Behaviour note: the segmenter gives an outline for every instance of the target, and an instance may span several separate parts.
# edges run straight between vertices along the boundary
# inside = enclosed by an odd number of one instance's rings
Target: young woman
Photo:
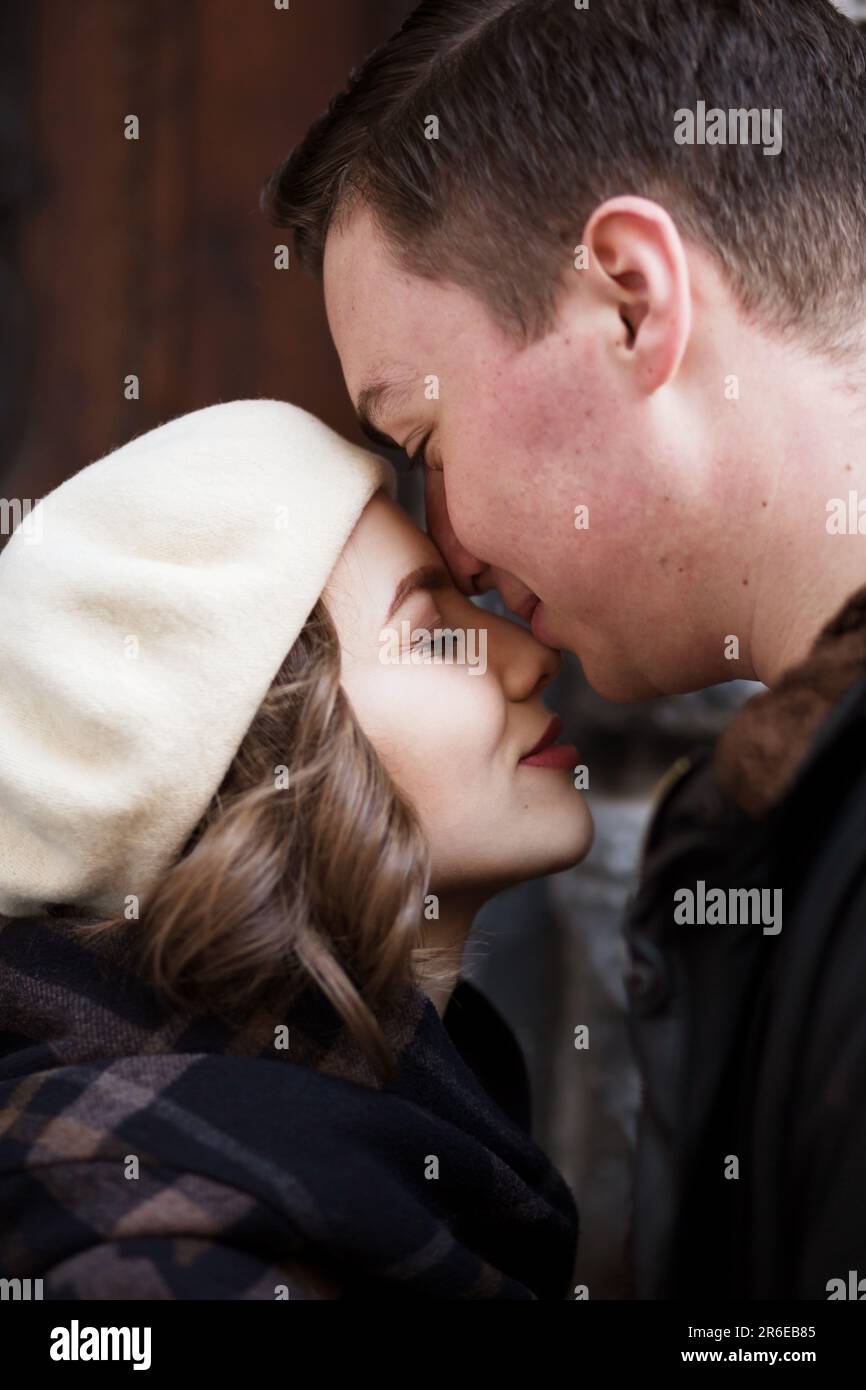
[[[570,776],[577,750],[556,744],[557,724],[541,701],[559,659],[524,630],[479,609],[452,587],[435,548],[390,500],[386,465],[294,407],[266,400],[221,404],[161,426],[79,473],[39,504],[39,525],[17,531],[0,558],[0,1064],[0,1267],[6,1277],[41,1278],[49,1298],[563,1298],[568,1294],[578,1223],[570,1190],[529,1136],[525,1071],[514,1039],[498,1014],[459,973],[463,948],[477,908],[506,885],[573,865],[589,850],[592,822]]]

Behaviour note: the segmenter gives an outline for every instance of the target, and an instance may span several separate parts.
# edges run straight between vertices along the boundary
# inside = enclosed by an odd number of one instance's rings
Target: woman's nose
[[[498,673],[508,700],[517,702],[524,701],[541,692],[559,673],[561,666],[561,653],[543,645],[529,632],[508,619],[490,615],[488,631],[488,644],[492,650],[491,659]]]

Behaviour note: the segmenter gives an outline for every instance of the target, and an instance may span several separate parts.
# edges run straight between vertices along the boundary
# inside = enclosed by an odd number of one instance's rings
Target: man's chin
[[[585,678],[595,693],[611,703],[627,705],[644,703],[671,692],[657,685],[632,662],[626,652],[608,642],[599,641],[593,630],[571,622],[562,614],[540,604],[533,617],[533,634],[548,646],[573,653],[580,662]]]
[[[647,678],[637,671],[610,664],[584,659],[578,654],[587,681],[595,693],[611,703],[627,705],[644,703],[657,698],[664,693]]]

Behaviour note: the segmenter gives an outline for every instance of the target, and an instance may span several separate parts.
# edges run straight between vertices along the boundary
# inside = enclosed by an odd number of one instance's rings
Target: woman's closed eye
[[[412,650],[427,653],[434,657],[445,657],[450,650],[455,640],[453,632],[449,631],[443,631],[437,628],[426,633],[423,641],[413,644]]]
[[[426,615],[422,621],[412,621],[409,631],[409,651],[422,651],[433,650],[437,643],[437,635],[442,627],[442,620],[440,614],[436,613],[432,615]]]

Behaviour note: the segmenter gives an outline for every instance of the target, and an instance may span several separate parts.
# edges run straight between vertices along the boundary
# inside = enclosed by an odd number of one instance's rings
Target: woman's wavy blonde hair
[[[410,982],[454,977],[457,966],[449,950],[424,946],[422,929],[424,903],[429,883],[429,850],[415,812],[396,787],[359,724],[340,683],[341,650],[333,623],[321,599],[274,679],[222,783],[182,853],[144,904],[137,934],[141,968],[155,988],[174,1005],[193,1010],[243,1012],[276,996],[288,1000],[311,985],[324,994],[384,1082],[392,1073],[394,1059],[376,1014]],[[103,922],[84,927],[85,936],[99,935],[113,924]]]

